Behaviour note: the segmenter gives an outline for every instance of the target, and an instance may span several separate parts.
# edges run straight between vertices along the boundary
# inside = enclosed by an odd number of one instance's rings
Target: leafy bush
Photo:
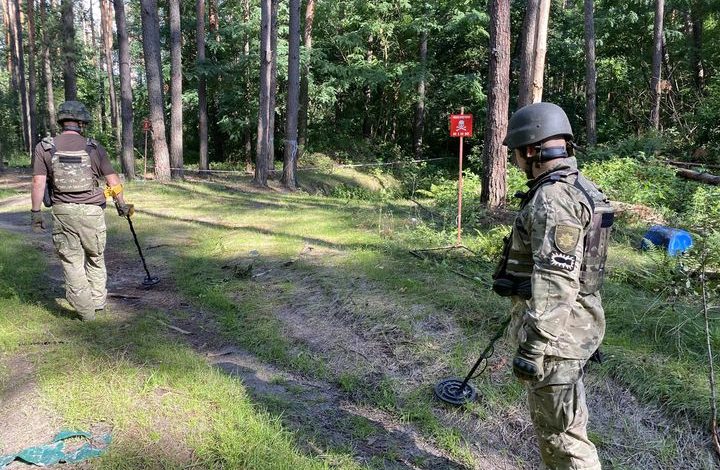
[[[659,163],[653,159],[646,157],[641,153],[639,158],[634,158],[615,156],[609,159],[584,165],[582,169],[583,173],[600,187],[612,199],[629,203],[646,205],[660,209],[668,209],[675,212],[683,212],[685,199],[690,183],[677,178],[673,169]]]

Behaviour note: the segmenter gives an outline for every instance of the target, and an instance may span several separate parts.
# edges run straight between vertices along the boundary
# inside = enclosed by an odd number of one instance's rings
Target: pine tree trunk
[[[4,0],[2,9],[3,17],[3,23],[5,35],[5,43],[8,49],[7,52],[7,72],[10,78],[10,89],[11,95],[17,94],[17,88],[16,71],[13,52],[14,48],[14,39],[11,33],[10,21],[8,12],[9,10],[9,4],[10,0]]]
[[[9,5],[8,14],[10,22],[11,34],[13,37],[14,46],[12,51],[14,58],[18,88],[22,114],[22,123],[24,148],[27,152],[32,150],[31,146],[32,138],[30,132],[30,122],[28,93],[25,81],[24,51],[22,37],[22,28],[20,16],[21,12],[18,0],[10,0]]]
[[[52,136],[56,134],[56,119],[52,73],[52,67],[50,57],[50,49],[49,38],[47,30],[47,5],[46,0],[41,0],[40,5],[41,10],[40,15],[42,34],[42,47],[43,75],[45,84],[49,130]]]
[[[419,56],[420,70],[420,78],[417,89],[418,96],[416,105],[415,116],[413,127],[413,154],[416,159],[422,158],[422,149],[424,130],[425,108],[426,82],[427,51],[428,41],[428,32],[424,29],[420,34]]]
[[[156,179],[160,182],[170,182],[170,161],[166,138],[166,132],[163,111],[163,97],[161,67],[159,26],[158,12],[156,0],[141,0],[141,13],[143,36],[143,48],[146,72],[150,113],[150,118],[152,126],[152,137]]]
[[[300,95],[300,110],[298,128],[298,148],[297,157],[295,160],[296,169],[295,173],[297,178],[297,161],[302,158],[306,148],[307,142],[309,102],[309,79],[311,67],[312,47],[312,34],[315,11],[315,0],[307,0],[305,12],[305,20],[303,37],[306,59],[302,65],[301,72]]]
[[[585,44],[586,78],[586,126],[587,142],[591,147],[597,143],[596,103],[596,84],[597,78],[596,65],[595,46],[594,9],[593,0],[584,0],[585,20]]]
[[[654,27],[654,36],[652,66],[651,93],[651,101],[650,124],[653,129],[658,130],[660,118],[661,78],[662,58],[663,23],[664,13],[664,0],[656,0],[656,7]]]
[[[133,135],[132,79],[131,75],[129,42],[126,17],[125,12],[124,0],[114,0],[115,14],[119,51],[119,63],[121,95],[122,133],[122,153],[121,159],[123,171],[127,180],[131,180],[135,178],[134,142]]]
[[[64,80],[64,91],[65,101],[73,100],[77,100],[77,90],[76,61],[78,56],[75,41],[75,29],[74,25],[73,0],[62,0],[62,4],[63,44],[64,68],[63,72]]]
[[[271,9],[271,83],[269,97],[269,127],[270,131],[268,137],[269,174],[274,176],[275,166],[275,148],[274,144],[275,132],[275,123],[276,119],[275,110],[277,99],[277,61],[278,57],[277,53],[278,33],[278,16],[279,0],[273,0]]]
[[[250,128],[246,126],[244,133],[244,143],[245,147],[244,151],[245,155],[245,161],[246,171],[249,172],[253,171],[252,142],[252,132]],[[244,46],[243,51],[246,62],[248,61],[250,56],[250,38],[247,32],[244,35]],[[246,25],[250,20],[250,0],[244,0],[243,5],[243,20]],[[248,65],[245,70],[245,87],[249,97],[249,90],[252,88],[250,68]]]
[[[37,79],[35,63],[36,56],[35,25],[35,8],[34,4],[35,0],[27,0],[28,39],[28,92],[29,114],[29,121],[31,141],[30,142],[30,151],[34,149],[35,144],[38,140],[37,103]]]
[[[518,109],[532,103],[532,83],[534,67],[535,51],[535,44],[536,40],[539,4],[539,0],[528,0],[521,33],[520,61],[519,74],[519,92],[517,105]]]
[[[100,108],[100,121],[101,131],[104,135],[107,131],[108,122],[107,117],[105,81],[102,75],[104,60],[103,58],[104,48],[98,48],[98,40],[95,29],[93,0],[90,0],[90,7],[86,12],[83,8],[82,16],[83,20],[83,28],[84,45],[87,49],[88,40],[87,35],[86,16],[89,15],[90,35],[90,49],[92,52],[92,62],[95,73],[96,83],[98,87],[98,92]],[[101,30],[101,42],[104,41],[104,34]],[[100,7],[102,14],[102,5]],[[96,56],[95,52],[99,53]]]
[[[222,75],[216,73],[211,75],[207,81],[208,124],[209,128],[210,140],[213,146],[213,153],[216,160],[221,161],[225,161],[225,148],[228,137],[219,124],[221,117],[220,118],[219,84],[223,79]],[[208,0],[208,36],[214,43],[209,52],[208,62],[213,65],[218,64],[217,49],[220,43],[218,0]]]
[[[532,103],[536,103],[542,101],[544,81],[545,58],[547,47],[547,37],[551,0],[540,0],[538,10],[535,46],[535,56],[533,62]]]
[[[506,175],[507,149],[502,143],[507,129],[508,119],[510,64],[510,0],[491,0],[488,5],[490,21],[490,44],[488,49],[492,52],[490,56],[488,94],[488,108],[483,150],[483,168],[481,201],[490,209],[494,209],[504,205],[506,193]]]
[[[295,161],[297,157],[298,145],[297,141],[298,129],[300,69],[300,0],[289,0],[289,28],[288,51],[288,85],[286,130],[284,151],[283,174],[281,180],[285,187],[292,190],[296,189]]]
[[[183,154],[182,83],[181,44],[181,35],[180,28],[181,24],[180,7],[180,0],[169,0],[170,43],[171,59],[171,116],[170,147],[171,161],[172,167],[178,170],[172,170],[172,177],[183,178]]]
[[[207,91],[206,78],[204,69],[206,60],[205,43],[205,0],[197,0],[197,28],[196,32],[197,50],[197,65],[200,70],[198,72],[198,97],[199,119],[199,168],[201,172],[209,169],[208,150],[208,127],[207,104]]]
[[[108,78],[108,91],[110,102],[111,120],[115,138],[115,147],[117,152],[120,152],[121,140],[121,133],[120,122],[113,70],[113,62],[112,49],[113,39],[110,0],[100,0],[102,38],[105,61]]]
[[[272,131],[270,127],[270,98],[272,79],[271,80],[272,58],[273,54],[271,50],[272,22],[271,16],[273,0],[261,0],[260,58],[260,78],[258,124],[255,173],[254,181],[258,186],[266,187],[270,162],[269,149],[269,135]]]

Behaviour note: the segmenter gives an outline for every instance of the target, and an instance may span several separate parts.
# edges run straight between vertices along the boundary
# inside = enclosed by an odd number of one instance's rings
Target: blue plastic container
[[[641,246],[643,250],[648,250],[651,246],[664,247],[670,256],[675,256],[686,251],[693,246],[693,242],[691,234],[684,230],[658,225],[652,227],[644,234]]]

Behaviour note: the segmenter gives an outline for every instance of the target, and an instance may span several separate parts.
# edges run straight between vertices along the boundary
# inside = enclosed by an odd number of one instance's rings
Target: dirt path
[[[299,445],[310,454],[322,454],[329,448],[349,448],[359,463],[382,462],[386,468],[420,468],[435,469],[468,468],[427,439],[416,428],[379,409],[360,404],[353,392],[341,391],[333,384],[309,379],[264,363],[241,349],[223,340],[212,314],[194,308],[176,292],[169,270],[155,263],[160,256],[153,256],[153,273],[162,278],[162,288],[143,290],[138,287],[138,263],[109,245],[106,254],[109,273],[110,309],[121,320],[161,306],[168,316],[168,324],[190,333],[168,330],[186,342],[224,372],[241,380],[254,398],[271,412],[280,416],[287,428],[297,431]],[[331,283],[333,258],[344,255],[327,247],[307,246],[295,266],[268,271],[262,282],[269,287],[290,282],[296,289],[278,314],[287,335],[303,345],[335,371],[350,371],[373,384],[392,379],[403,393],[428,389],[447,365],[436,358],[448,358],[450,345],[463,334],[448,314],[434,311],[419,298],[406,305],[400,297],[390,295],[383,286],[358,278],[350,295],[345,287]],[[671,419],[655,407],[643,405],[615,381],[600,377],[591,371],[586,379],[591,417],[591,430],[600,442],[599,451],[609,468],[712,468],[705,433],[688,423]],[[487,407],[477,414],[434,405],[431,413],[445,425],[457,429],[470,443],[475,469],[510,469],[535,467],[539,461],[533,430],[522,399],[517,406]],[[0,202],[0,209],[13,209],[11,213],[0,213],[0,227],[26,234],[43,250],[53,253],[47,237],[32,235],[27,228],[27,197],[13,197]],[[507,380],[508,370],[503,361],[510,353],[502,345],[491,363],[489,379],[498,385]],[[190,241],[197,226],[188,221],[182,233],[174,233],[174,244]],[[53,254],[49,276],[57,280],[62,278]],[[169,243],[165,240],[146,239],[144,247]]]
[[[193,308],[175,291],[170,273],[162,265],[152,264],[153,274],[162,278],[162,287],[147,290],[139,286],[137,262],[107,244],[106,261],[109,274],[108,287],[108,309],[119,322],[149,310],[157,310],[160,305],[168,317],[169,332],[190,345],[221,370],[239,379],[252,395],[272,413],[282,414],[283,423],[291,430],[298,431],[299,445],[310,454],[323,455],[330,448],[349,449],[359,463],[383,462],[384,468],[409,468],[446,469],[467,468],[427,441],[414,428],[381,411],[356,405],[333,385],[309,380],[267,364],[236,346],[223,341],[211,314]],[[12,394],[12,399],[22,402],[22,407],[14,406],[15,412],[5,411],[15,425],[0,435],[0,442],[8,442],[6,449],[10,451],[25,447],[25,443],[46,442],[55,430],[60,419],[50,413],[22,414],[22,410],[42,407],[39,394]],[[0,228],[22,234],[48,255],[49,269],[46,276],[58,286],[62,283],[62,272],[47,234],[35,234],[29,229],[28,196],[15,196],[0,201],[0,208],[10,212],[0,212]],[[11,374],[0,402],[5,410],[5,403],[12,403],[6,395],[19,387],[36,390],[37,386],[31,362],[19,356],[10,356],[6,360],[15,363],[23,361],[25,374]],[[144,240],[145,247],[157,244],[159,240]],[[62,296],[62,290],[55,289],[54,295]],[[25,420],[15,417],[18,413],[27,416]],[[483,468],[513,468],[484,466]]]

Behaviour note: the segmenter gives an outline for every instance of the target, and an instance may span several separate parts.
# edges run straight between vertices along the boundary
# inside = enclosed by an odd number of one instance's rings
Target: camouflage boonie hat
[[[58,124],[64,121],[69,120],[87,123],[90,123],[92,119],[84,104],[78,101],[65,101],[60,106],[58,111],[57,120]]]

